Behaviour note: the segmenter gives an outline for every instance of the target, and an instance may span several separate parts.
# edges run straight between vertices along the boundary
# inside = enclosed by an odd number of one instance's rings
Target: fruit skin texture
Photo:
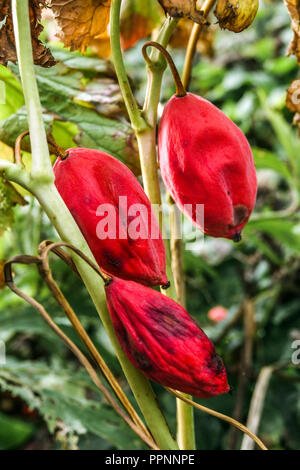
[[[64,160],[58,158],[54,166],[55,184],[60,194],[83,234],[99,266],[106,274],[136,281],[151,286],[160,284],[164,285],[168,282],[165,272],[166,260],[164,243],[161,237],[157,221],[152,211],[150,202],[138,181],[130,170],[122,163],[106,153],[95,150],[80,148],[74,148],[67,151],[68,156]],[[142,226],[149,228],[148,238],[143,238],[132,239],[126,229],[126,225],[119,224],[119,196],[127,196],[128,211],[133,204],[142,204],[149,214],[142,217]],[[99,239],[96,230],[101,218],[96,212],[100,204],[111,204],[116,210],[116,238]],[[158,235],[158,239],[151,239],[151,225],[155,227],[155,231]],[[125,239],[119,239],[119,228],[122,235]],[[128,216],[128,228],[131,222]]]
[[[215,11],[215,15],[219,22],[220,27],[237,33],[242,31],[251,25],[256,15],[259,5],[259,0],[218,0]]]
[[[208,101],[196,95],[189,93],[183,97],[173,96],[165,106],[159,128],[158,144],[161,174],[165,184],[178,207],[206,234],[215,237],[222,237],[239,241],[241,231],[248,220],[256,202],[257,182],[254,161],[249,143],[240,129],[220,110]],[[197,219],[196,204],[204,204],[204,227],[201,219]],[[192,209],[184,206],[192,204]]]
[[[156,291],[135,283],[114,278],[110,284],[105,287],[109,311],[120,345],[133,365],[142,371],[146,377],[165,386],[190,394],[200,398],[209,397],[228,392],[230,388],[228,384],[224,365],[220,357],[216,354],[214,346],[201,329],[185,310],[176,302]]]

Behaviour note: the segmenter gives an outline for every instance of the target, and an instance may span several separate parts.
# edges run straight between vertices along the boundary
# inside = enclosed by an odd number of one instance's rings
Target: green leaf
[[[36,66],[36,74],[42,105],[46,110],[43,114],[47,129],[50,132],[54,121],[65,121],[74,125],[71,131],[71,140],[82,147],[92,148],[104,151],[114,156],[124,163],[128,165],[131,170],[138,174],[140,173],[137,146],[133,131],[128,123],[106,117],[100,114],[93,106],[81,101],[76,100],[76,96],[85,89],[82,81],[82,72],[69,72],[62,63],[50,69],[43,69]],[[22,108],[16,114],[12,115],[6,120],[0,123],[0,140],[11,145],[27,125],[26,111]],[[76,138],[72,136],[75,126],[79,129]],[[17,75],[18,69],[12,63],[11,68]],[[63,147],[65,141],[65,134],[63,141],[56,142]],[[70,144],[70,138],[66,142]]]
[[[299,225],[286,219],[262,220],[255,220],[251,221],[251,218],[248,223],[248,228],[263,232],[269,235],[273,238],[280,242],[284,246],[288,247],[295,252],[300,253],[300,229]]]
[[[21,85],[10,70],[2,65],[0,65],[0,81],[4,82],[5,86],[5,104],[0,104],[0,121],[6,118],[17,111],[20,107],[24,105],[24,99]]]
[[[247,225],[243,232],[247,235],[247,239],[248,239],[264,254],[275,264],[279,265],[279,266],[283,264],[283,260],[281,260],[273,250],[269,247],[267,243],[262,240],[258,235],[253,232],[255,231],[251,231],[251,227],[249,224],[249,228]]]
[[[23,421],[12,416],[6,415],[0,412],[0,450],[4,450],[17,449],[28,441],[32,435],[36,427],[32,423]]]
[[[270,169],[275,171],[285,177],[286,179],[291,180],[292,176],[289,171],[286,164],[281,161],[274,153],[265,149],[256,147],[252,147],[252,150],[255,162],[256,169]]]
[[[292,129],[290,125],[281,115],[281,114],[273,110],[268,106],[266,102],[266,98],[263,92],[259,91],[259,97],[266,115],[272,126],[275,132],[277,137],[283,148],[286,154],[287,159],[290,163],[295,177],[300,177],[300,141],[294,130]]]
[[[0,389],[8,391],[24,400],[31,409],[37,409],[46,421],[50,432],[54,433],[57,429],[63,429],[71,442],[74,437],[91,433],[100,437],[111,443],[115,448],[135,450],[143,447],[142,442],[127,426],[116,413],[113,409],[100,399],[98,391],[85,371],[77,372],[69,366],[64,366],[60,363],[53,363],[49,366],[45,363],[37,360],[20,362],[14,359],[8,358],[7,363],[0,368]],[[93,398],[86,398],[88,389],[90,397],[92,393]]]
[[[94,57],[90,57],[87,55],[83,55],[77,51],[71,52],[65,48],[61,49],[56,48],[52,46],[51,51],[55,59],[65,64],[69,68],[75,70],[79,70],[85,72],[89,72],[93,74],[102,75],[104,76],[115,77],[115,73],[113,68],[110,62],[99,58]]]

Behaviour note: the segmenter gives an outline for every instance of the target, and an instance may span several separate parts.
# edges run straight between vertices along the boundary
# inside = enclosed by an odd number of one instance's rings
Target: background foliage
[[[299,296],[300,266],[300,214],[299,209],[300,143],[296,130],[291,127],[292,115],[285,106],[286,90],[299,71],[296,58],[284,56],[292,34],[289,15],[282,1],[263,2],[252,26],[237,36],[227,31],[217,31],[214,38],[214,55],[209,57],[196,55],[190,90],[211,100],[242,128],[252,145],[258,171],[259,190],[256,210],[245,231],[242,244],[234,245],[231,241],[206,238],[203,245],[187,227],[185,234],[186,242],[194,241],[191,249],[185,251],[185,264],[188,310],[216,343],[218,351],[224,359],[234,393],[200,402],[227,414],[237,413],[236,402],[241,408],[238,418],[245,423],[256,379],[263,366],[280,363],[288,363],[279,373],[273,374],[264,405],[259,434],[271,449],[298,449],[300,440],[300,384],[298,371],[290,363],[293,340],[300,339],[300,300]],[[8,290],[0,290],[0,338],[7,346],[7,363],[0,366],[0,449],[51,449],[55,448],[124,449],[142,448],[140,442],[105,403],[85,373],[57,338],[34,312]],[[66,50],[56,43],[50,49],[58,64],[53,68],[36,70],[47,130],[64,149],[76,145],[103,149],[128,164],[135,173],[140,174],[135,140],[127,121],[121,96],[111,64],[97,57],[91,48],[84,55]],[[39,241],[57,237],[36,202],[22,192],[28,204],[14,208],[14,223],[0,238],[0,261],[19,253],[35,254]],[[103,329],[82,284],[60,261],[54,260],[53,267],[57,281],[111,367],[120,379],[122,387],[129,392]],[[0,67],[0,79],[6,83],[6,105],[0,105],[0,157],[11,158],[13,144],[17,135],[27,129],[24,103],[16,66],[10,63],[8,68]],[[242,436],[233,434],[228,425],[212,417],[196,412],[196,432],[198,449],[213,449],[238,448]],[[16,283],[30,295],[42,302],[62,329],[81,347],[70,325],[33,268],[16,268]],[[145,88],[146,73],[141,54],[141,41],[126,52],[126,61],[138,99],[142,101]],[[248,331],[239,312],[245,313],[245,301],[254,308],[255,327],[250,342],[251,355],[249,375],[240,398],[241,378],[239,372]],[[154,384],[161,405],[175,433],[175,400]],[[207,317],[208,311],[217,304],[228,308],[228,317],[220,324],[213,324]],[[174,92],[172,78],[167,71],[164,81],[162,102],[166,101]],[[176,48],[171,52],[180,70],[183,66],[184,49]],[[30,165],[29,145],[25,138],[24,157],[26,165]],[[49,35],[49,25],[46,21],[43,40]],[[134,38],[124,35],[125,40],[132,46]],[[226,328],[233,318],[235,324]]]

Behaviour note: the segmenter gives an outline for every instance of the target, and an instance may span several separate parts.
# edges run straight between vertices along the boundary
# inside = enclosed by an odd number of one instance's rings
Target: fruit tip
[[[241,241],[242,239],[242,237],[241,232],[235,232],[232,239],[233,239],[234,242],[237,243]]]
[[[169,288],[171,284],[170,281],[166,281],[168,282],[160,287],[165,290]]]

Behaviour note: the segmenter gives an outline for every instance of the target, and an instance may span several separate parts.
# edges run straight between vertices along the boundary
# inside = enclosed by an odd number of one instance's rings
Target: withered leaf
[[[159,2],[167,14],[173,17],[186,17],[191,19],[195,22],[201,24],[206,21],[203,16],[203,14],[200,9],[199,2],[196,0],[159,0]]]
[[[150,0],[123,0],[121,12],[120,31],[121,42],[123,49],[127,49],[133,46],[137,41],[150,35],[154,28],[158,26],[162,21],[163,15],[163,11],[157,2]]]
[[[294,54],[297,58],[299,65],[300,63],[300,5],[298,0],[283,0],[288,10],[289,14],[291,18],[291,27],[294,33],[294,37],[289,45],[287,53],[289,55]]]
[[[288,109],[295,113],[293,121],[293,124],[298,126],[298,130],[300,135],[300,80],[293,80],[288,90],[287,89],[286,105]]]
[[[91,43],[99,38],[106,30],[108,26],[111,0],[83,0],[45,0],[47,7],[51,9],[61,30],[59,37],[66,47],[70,47],[73,50],[79,50],[83,53]]]
[[[41,8],[43,7],[45,0],[31,0],[29,4],[30,10],[31,31],[34,63],[43,67],[51,67],[56,63],[49,49],[44,46],[38,38],[44,27],[40,24],[41,16]],[[7,66],[8,61],[16,63],[17,59],[13,27],[11,7],[11,0],[0,0],[0,22],[3,22],[1,27],[0,25],[0,64]]]
[[[98,56],[103,59],[107,59],[110,57],[111,53],[110,37],[108,32],[106,29],[106,31],[98,36],[97,39],[92,40],[89,45]]]

